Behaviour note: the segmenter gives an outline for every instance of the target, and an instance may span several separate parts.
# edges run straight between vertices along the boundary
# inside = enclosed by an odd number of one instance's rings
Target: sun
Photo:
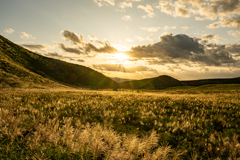
[[[114,54],[114,56],[117,60],[122,61],[123,61],[129,58],[128,56],[123,53],[119,52],[121,53],[118,53]]]

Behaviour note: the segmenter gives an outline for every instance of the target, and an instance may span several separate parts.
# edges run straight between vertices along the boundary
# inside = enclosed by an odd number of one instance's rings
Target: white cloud
[[[165,30],[176,29],[176,27],[175,26],[169,27],[170,26],[165,26],[163,29]]]
[[[205,19],[201,17],[200,17],[195,17],[196,22],[197,21],[201,21]]]
[[[186,31],[187,30],[191,27],[185,26],[181,28]]]
[[[149,37],[148,35],[147,40],[153,41],[152,37],[150,35]]]
[[[135,36],[135,38],[139,41],[145,41],[146,40],[153,41],[152,37],[151,36],[147,36],[146,38],[139,36]]]
[[[134,40],[130,38],[127,38],[126,41],[130,42],[134,42]]]
[[[114,0],[94,0],[95,3],[100,7],[104,5],[110,5],[115,6],[115,4]]]
[[[162,27],[148,27],[150,28],[144,27],[140,27],[140,29],[145,30],[149,32],[156,32]]]
[[[6,29],[5,28],[4,33],[11,34],[16,31],[12,30],[14,29],[8,28],[10,29]]]
[[[146,39],[140,36],[135,36],[135,38],[139,41],[144,41]]]
[[[91,40],[98,40],[96,36],[89,36],[87,37]]]
[[[24,39],[37,39],[32,36],[32,35],[25,33],[27,32],[21,32],[21,33],[20,37]]]
[[[127,2],[123,1],[125,2],[121,2],[117,5],[122,9],[126,9],[124,8],[128,7],[132,8],[132,3],[131,2]]]
[[[154,11],[151,5],[147,4],[146,6],[140,5],[138,5],[139,10],[140,9],[143,9],[147,14],[148,12],[147,16],[149,17],[153,17],[155,15],[153,11]]]
[[[236,30],[236,31],[231,30],[227,32],[228,34],[236,38],[240,38],[240,30]]]
[[[121,18],[126,21],[131,20],[131,16],[127,15],[125,15]]]

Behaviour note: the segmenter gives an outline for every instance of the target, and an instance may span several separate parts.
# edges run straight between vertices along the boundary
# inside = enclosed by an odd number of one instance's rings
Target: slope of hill
[[[164,75],[154,78],[139,80],[129,81],[120,83],[119,86],[122,88],[141,89],[162,89],[170,87],[180,86],[184,86],[186,84],[184,84],[180,81],[171,77],[166,75]]]
[[[106,88],[114,88],[118,86],[118,83],[98,72],[86,67],[57,60],[45,57],[32,52],[28,50],[13,43],[0,35],[0,83],[9,83],[9,81],[14,81],[13,83],[26,84],[24,83],[32,82],[36,84],[49,84],[57,82],[67,85],[83,87]]]

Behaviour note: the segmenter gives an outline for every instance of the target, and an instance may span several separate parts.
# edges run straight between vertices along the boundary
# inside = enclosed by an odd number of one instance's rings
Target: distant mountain
[[[240,84],[240,77],[236,77],[238,78],[234,78],[218,79],[208,79],[196,80],[184,81],[180,81],[183,82],[185,85],[190,86],[200,86],[210,84]]]
[[[180,81],[169,76],[164,75],[157,77],[148,79],[136,80],[132,81],[128,81],[120,83],[119,82],[119,86],[122,88],[137,89],[156,89],[154,90],[169,88],[169,87],[186,86],[199,86],[213,84],[240,84],[240,77],[236,78],[220,79],[210,79],[196,80],[184,81]]]
[[[19,86],[33,84],[45,85],[58,84],[58,83],[66,85],[82,87],[105,88],[114,88],[118,87],[118,83],[98,72],[84,66],[73,64],[58,60],[45,57],[38,54],[32,52],[20,46],[13,43],[0,35],[0,85]]]
[[[178,80],[166,75],[164,75],[154,78],[139,80],[129,81],[120,83],[119,86],[122,88],[141,89],[162,89],[170,87],[182,86],[186,85],[185,84]]]
[[[134,79],[127,79],[115,77],[110,77],[111,79],[119,83],[127,81],[132,81]]]

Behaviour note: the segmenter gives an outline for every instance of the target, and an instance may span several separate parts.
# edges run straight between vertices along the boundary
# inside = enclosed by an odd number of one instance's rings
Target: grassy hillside
[[[29,75],[28,80],[38,83],[42,81],[45,83],[49,83],[53,81],[56,81],[67,85],[85,87],[85,86],[97,88],[113,88],[119,85],[114,81],[100,73],[91,69],[86,67],[57,60],[45,57],[32,52],[17,45],[8,40],[0,35],[0,75],[3,80],[4,75],[8,74],[11,77],[19,77],[20,81],[24,81],[27,79],[24,79],[25,75]]]
[[[120,86],[122,88],[141,89],[162,89],[170,87],[180,86],[184,86],[184,84],[178,80],[173,78],[169,76],[164,75],[162,76],[161,76],[154,78],[139,80],[129,81],[120,83],[119,87]]]

